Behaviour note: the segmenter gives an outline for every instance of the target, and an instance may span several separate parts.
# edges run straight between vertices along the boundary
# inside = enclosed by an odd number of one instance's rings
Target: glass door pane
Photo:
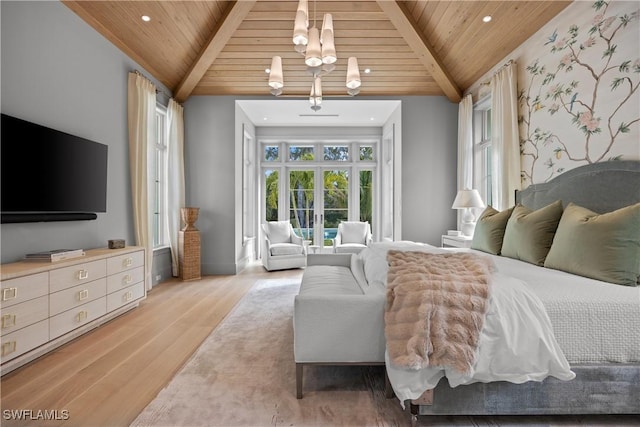
[[[359,180],[360,190],[359,203],[360,221],[368,221],[371,225],[373,230],[372,212],[373,213],[373,170],[361,170],[359,174]]]
[[[323,222],[324,230],[324,246],[332,246],[331,239],[335,237],[338,225],[342,221],[347,221],[349,218],[349,208],[348,204],[349,198],[349,170],[345,169],[337,169],[333,170],[323,170],[323,210],[324,218]]]
[[[264,170],[264,186],[263,190],[265,209],[265,221],[278,221],[278,200],[279,194],[278,190],[279,182],[279,174],[277,170]]]
[[[289,170],[289,198],[290,202],[289,214],[289,218],[292,225],[297,234],[308,240],[313,240],[314,224],[314,191],[315,187],[314,182],[315,174],[313,170]]]

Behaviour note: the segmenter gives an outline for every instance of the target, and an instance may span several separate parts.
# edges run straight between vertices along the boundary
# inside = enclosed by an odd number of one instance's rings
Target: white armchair
[[[272,221],[262,224],[263,235],[261,256],[263,265],[269,271],[306,267],[306,249],[303,238],[296,235],[289,221]]]
[[[333,240],[333,247],[334,253],[358,253],[369,245],[372,240],[372,236],[370,224],[368,222],[352,221],[344,221],[339,224],[336,236]]]

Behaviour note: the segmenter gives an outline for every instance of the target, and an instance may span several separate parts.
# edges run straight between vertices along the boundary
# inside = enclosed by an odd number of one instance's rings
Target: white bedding
[[[552,323],[556,339],[560,345],[568,361],[572,364],[635,363],[640,362],[640,287],[634,287],[612,284],[530,264],[506,257],[492,256],[500,272],[526,281],[527,286],[541,300]],[[484,252],[473,251],[480,254]]]
[[[452,387],[475,382],[505,381],[520,383],[532,380],[540,381],[550,376],[563,380],[571,380],[576,376],[571,370],[569,364],[555,338],[552,325],[541,301],[520,279],[504,274],[498,264],[498,271],[494,276],[490,306],[479,341],[477,363],[469,374],[461,374],[445,367],[432,367],[416,370],[396,367],[386,358],[386,367],[390,382],[400,402],[410,399],[416,399],[426,390],[434,388],[442,377],[446,376]],[[409,242],[375,243],[360,253],[366,278],[370,286],[376,286],[386,282],[387,269],[386,254],[389,249],[412,250],[440,253],[445,250],[428,245]]]

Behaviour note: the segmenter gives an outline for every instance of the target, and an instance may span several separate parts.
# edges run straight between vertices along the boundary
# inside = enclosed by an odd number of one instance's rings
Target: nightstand
[[[472,237],[464,236],[459,236],[441,235],[441,246],[444,247],[471,248]]]

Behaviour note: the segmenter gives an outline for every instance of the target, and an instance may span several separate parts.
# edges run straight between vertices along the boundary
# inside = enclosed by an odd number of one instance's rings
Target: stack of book
[[[74,258],[86,255],[83,249],[57,249],[53,250],[28,254],[25,255],[25,260],[33,261],[46,262],[44,261],[53,262],[60,261]]]

